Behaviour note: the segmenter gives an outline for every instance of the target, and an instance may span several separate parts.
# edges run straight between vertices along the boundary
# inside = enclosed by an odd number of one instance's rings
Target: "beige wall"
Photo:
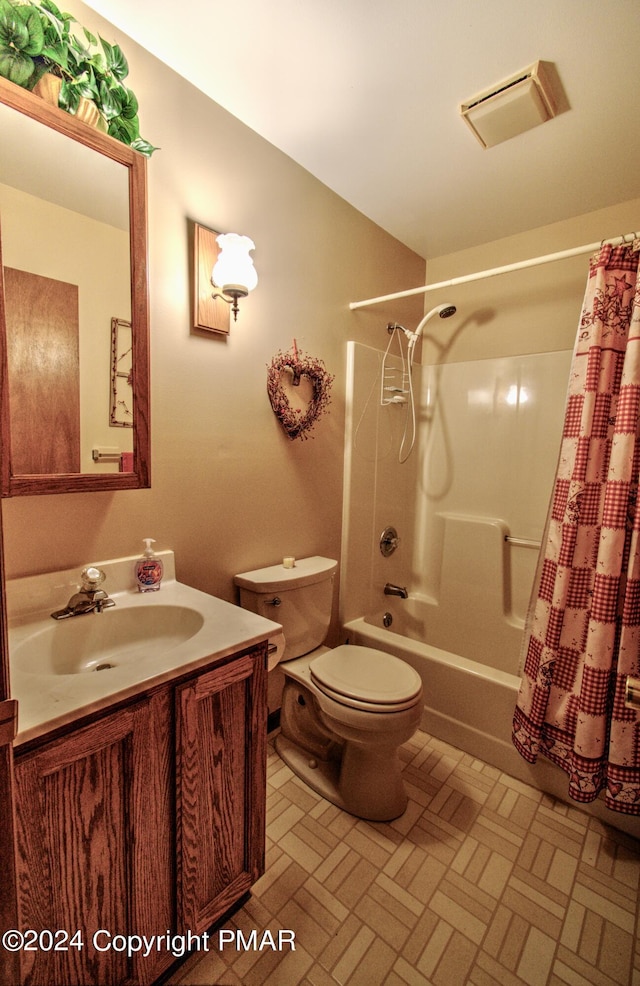
[[[358,213],[292,161],[78,3],[66,4],[82,23],[110,40],[120,40],[130,65],[130,84],[140,100],[143,135],[160,147],[148,165],[152,380],[152,489],[144,491],[15,498],[3,504],[6,569],[9,577],[76,566],[141,550],[142,537],[156,537],[158,547],[176,550],[178,578],[206,591],[234,600],[232,574],[294,555],[320,554],[340,558],[346,344],[349,337],[365,341],[384,330],[390,311],[349,312],[349,301],[424,283],[424,262]],[[221,230],[248,233],[254,240],[259,286],[241,306],[240,316],[227,339],[190,331],[187,219]],[[289,441],[273,414],[266,395],[266,367],[278,350],[290,348],[294,336],[304,352],[322,359],[335,378],[331,406],[307,441]],[[417,318],[420,301],[394,309],[410,320]]]
[[[436,320],[428,323],[422,359],[424,363],[493,357],[573,348],[588,273],[588,254],[533,268],[439,290],[424,296],[428,307],[449,300],[457,305],[459,315],[447,321]],[[589,212],[589,202],[585,200],[585,213],[580,216],[429,261],[427,265],[427,283],[433,283],[593,243],[640,229],[640,198],[616,206]]]

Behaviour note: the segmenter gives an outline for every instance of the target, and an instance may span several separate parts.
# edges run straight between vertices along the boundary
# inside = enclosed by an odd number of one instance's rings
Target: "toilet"
[[[300,779],[326,799],[359,818],[386,822],[403,814],[408,798],[401,776],[398,748],[413,736],[420,723],[423,708],[421,679],[417,672],[402,660],[376,649],[354,645],[343,645],[330,649],[324,643],[329,629],[337,562],[318,556],[296,560],[293,567],[278,565],[236,575],[234,581],[239,590],[241,606],[283,625],[285,646],[270,662],[271,668],[278,662],[284,674],[280,728],[275,744],[278,753]]]

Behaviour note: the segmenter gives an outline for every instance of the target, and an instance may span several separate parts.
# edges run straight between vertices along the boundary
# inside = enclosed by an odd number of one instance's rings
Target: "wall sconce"
[[[213,293],[213,298],[220,298],[230,304],[236,322],[238,311],[238,299],[245,297],[257,284],[258,279],[250,253],[256,246],[249,237],[233,233],[217,235],[216,241],[220,249],[218,259],[213,268],[211,279],[212,285],[220,290]]]
[[[219,234],[194,222],[193,227],[193,324],[195,328],[220,333],[229,333],[231,309],[235,322],[239,310],[238,299],[245,297],[256,286],[258,278],[250,252],[256,247],[249,237],[233,233]]]

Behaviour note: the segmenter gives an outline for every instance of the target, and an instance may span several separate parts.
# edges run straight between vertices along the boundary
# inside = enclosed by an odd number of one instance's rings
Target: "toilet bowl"
[[[311,788],[336,805],[361,818],[384,821],[399,817],[404,811],[408,800],[402,779],[398,748],[415,734],[422,716],[422,689],[420,679],[410,666],[390,655],[370,648],[344,645],[317,656],[308,655],[283,665],[285,677],[281,715],[281,731],[274,742],[279,755]],[[387,677],[395,673],[404,686],[395,688],[394,701],[381,700],[379,688],[367,684],[381,668]],[[343,690],[344,676],[332,676],[333,667],[348,671],[349,688]],[[364,668],[367,663],[371,666],[370,676]]]
[[[332,592],[328,592],[338,564],[326,558],[301,559],[292,570],[276,566],[236,576],[242,606],[281,622],[286,642],[279,667],[284,676],[280,722],[281,730],[274,742],[278,753],[298,777],[326,799],[354,815],[375,821],[388,821],[403,814],[408,798],[402,781],[399,747],[413,736],[420,723],[423,703],[421,679],[415,670],[396,657],[372,648],[350,645],[328,648],[323,644],[330,622]]]

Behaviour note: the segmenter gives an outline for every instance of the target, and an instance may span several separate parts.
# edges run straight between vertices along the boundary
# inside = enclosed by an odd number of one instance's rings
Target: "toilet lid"
[[[311,679],[323,692],[337,701],[360,708],[376,707],[383,711],[399,711],[414,705],[421,692],[421,679],[415,670],[408,664],[392,655],[372,648],[354,645],[342,645],[315,658],[310,665]]]

